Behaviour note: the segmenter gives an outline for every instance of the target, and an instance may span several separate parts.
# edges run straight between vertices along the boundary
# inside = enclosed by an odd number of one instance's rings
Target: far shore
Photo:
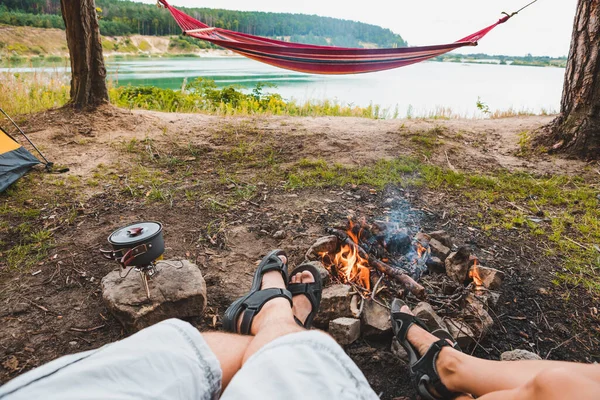
[[[7,65],[17,65],[29,62],[36,63],[48,62],[53,63],[64,61],[69,55],[64,31],[59,29],[52,29],[0,25],[0,66]],[[154,36],[132,35],[115,37],[103,36],[102,41],[103,52],[106,57],[138,57],[142,58],[163,57],[242,57],[229,50],[213,48],[201,41],[197,42],[199,46],[178,38],[178,36]],[[547,60],[543,57],[496,56],[481,54],[464,54],[448,53],[431,61],[461,63],[548,67],[563,67],[566,62],[566,58]]]

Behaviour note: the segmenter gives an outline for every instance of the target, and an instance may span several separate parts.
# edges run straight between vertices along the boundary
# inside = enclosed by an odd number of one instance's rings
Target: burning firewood
[[[359,257],[367,261],[369,265],[378,271],[392,278],[419,299],[423,299],[425,296],[425,290],[423,286],[418,283],[409,276],[399,269],[392,267],[385,263],[371,256],[359,245],[353,241],[346,232],[328,227],[327,232],[338,237],[342,246],[347,246],[354,249]]]

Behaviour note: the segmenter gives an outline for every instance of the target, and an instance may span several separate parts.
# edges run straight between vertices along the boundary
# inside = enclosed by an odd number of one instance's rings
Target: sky
[[[310,14],[353,20],[377,25],[388,28],[402,36],[411,46],[437,44],[452,42],[495,22],[503,11],[514,12],[532,0],[505,0],[501,1],[479,0],[360,0],[292,0],[230,0],[226,1],[208,0],[171,0],[170,4],[175,6],[221,8],[234,10],[284,12]],[[519,56],[530,53],[537,56],[564,56],[568,54],[577,0],[538,0],[535,4],[524,10],[505,24],[498,27],[482,40],[477,48],[461,49],[462,53],[474,53],[501,54]],[[135,0],[154,4],[156,0]]]

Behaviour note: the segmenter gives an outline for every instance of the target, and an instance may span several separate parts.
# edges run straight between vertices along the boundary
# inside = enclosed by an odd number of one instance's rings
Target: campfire
[[[386,221],[369,222],[365,219],[355,219],[349,218],[345,227],[325,228],[329,236],[321,237],[307,252],[306,259],[321,263],[327,272],[333,285],[324,290],[325,315],[330,319],[321,321],[322,326],[333,323],[335,332],[337,317],[361,318],[363,326],[374,317],[366,315],[376,308],[385,309],[393,297],[400,297],[422,301],[416,306],[430,310],[436,317],[419,315],[424,319],[437,319],[440,325],[464,343],[477,343],[494,322],[487,311],[494,308],[498,300],[503,273],[497,270],[481,266],[479,261],[466,246],[456,248],[445,231],[410,233],[407,227]],[[328,306],[328,290],[337,293],[353,293],[348,300],[331,302]],[[381,316],[377,330],[383,332],[389,324],[389,311],[378,311]],[[351,331],[345,327],[342,332]]]

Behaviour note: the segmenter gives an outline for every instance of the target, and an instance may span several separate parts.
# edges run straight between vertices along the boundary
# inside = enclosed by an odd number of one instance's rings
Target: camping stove
[[[130,268],[122,278],[127,277],[132,270],[139,272],[148,299],[150,300],[149,280],[157,274],[156,261],[162,259],[162,255],[165,247],[162,231],[162,224],[155,222],[139,222],[119,229],[115,231],[109,236],[108,241],[112,246],[112,250],[100,250],[104,257],[108,259],[117,261],[123,269]]]

